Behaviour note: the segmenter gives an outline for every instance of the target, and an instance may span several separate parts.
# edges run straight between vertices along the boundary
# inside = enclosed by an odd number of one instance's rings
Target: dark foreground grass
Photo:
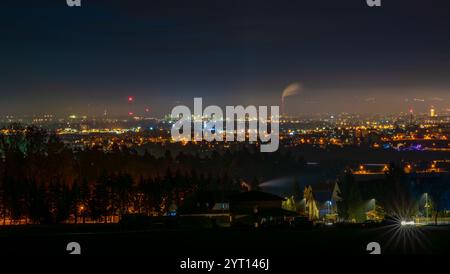
[[[9,255],[67,255],[66,244],[73,241],[80,243],[83,255],[114,255],[125,256],[140,255],[158,257],[169,256],[250,256],[254,257],[269,256],[330,255],[359,255],[368,254],[366,247],[369,242],[379,242],[383,254],[450,254],[450,227],[443,226],[437,227],[429,226],[425,227],[395,228],[380,227],[376,228],[344,227],[329,227],[304,230],[274,228],[266,229],[245,229],[229,228],[207,229],[167,229],[125,228],[117,224],[87,224],[81,225],[33,226],[18,226],[0,227],[0,254]]]

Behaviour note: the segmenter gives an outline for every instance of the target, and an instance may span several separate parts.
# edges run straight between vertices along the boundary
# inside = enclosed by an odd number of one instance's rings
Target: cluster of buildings
[[[415,115],[411,113],[396,115],[381,115],[365,116],[346,114],[302,118],[282,117],[280,121],[280,144],[285,147],[313,146],[320,148],[354,146],[363,146],[375,149],[384,149],[424,151],[450,151],[450,115],[438,114],[432,106],[429,114]],[[170,132],[174,120],[169,116],[162,119],[139,117],[128,117],[121,119],[101,118],[97,119],[84,116],[71,115],[63,119],[59,119],[50,114],[37,117],[19,118],[10,116],[0,119],[0,123],[4,126],[0,133],[8,134],[9,130],[6,125],[13,123],[33,124],[56,132],[66,144],[79,148],[97,146],[103,146],[107,151],[113,142],[128,146],[141,146],[151,143],[166,143],[173,142]],[[226,149],[230,143],[217,144],[213,143],[205,144],[198,143],[208,149]],[[246,137],[250,133],[247,128]],[[186,145],[187,141],[182,143]]]

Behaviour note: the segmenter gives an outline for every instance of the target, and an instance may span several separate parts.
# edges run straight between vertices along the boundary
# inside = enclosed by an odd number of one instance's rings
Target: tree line
[[[105,151],[105,146],[97,145],[77,150],[66,144],[54,133],[35,126],[24,127],[18,124],[12,124],[2,130],[0,137],[0,223],[13,222],[39,223],[82,222],[90,221],[107,222],[126,213],[138,213],[160,215],[167,213],[170,209],[180,207],[187,196],[199,191],[226,192],[232,190],[239,190],[241,180],[254,170],[271,170],[273,174],[296,169],[303,164],[302,159],[296,159],[288,153],[273,153],[270,158],[260,153],[254,153],[244,148],[238,151],[229,151],[219,154],[213,151],[209,156],[179,153],[174,156],[168,149],[163,157],[157,157],[146,151],[139,153],[133,148],[116,142]],[[256,186],[263,178],[255,176],[250,181]]]

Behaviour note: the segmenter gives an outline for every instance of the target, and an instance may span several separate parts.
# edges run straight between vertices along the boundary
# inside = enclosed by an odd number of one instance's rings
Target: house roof
[[[262,201],[284,201],[285,199],[276,195],[273,194],[260,191],[250,191],[248,192],[243,192],[238,194],[231,198],[232,203],[233,202],[243,202]]]

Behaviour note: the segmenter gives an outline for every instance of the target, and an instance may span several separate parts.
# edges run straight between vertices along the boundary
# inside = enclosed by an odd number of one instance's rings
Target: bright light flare
[[[414,226],[415,224],[415,222],[413,221],[401,221],[401,226]]]
[[[384,226],[373,229],[380,231],[377,233],[381,233],[381,240],[384,244],[385,248],[396,250],[396,252],[407,253],[412,253],[425,252],[431,248],[430,243],[427,238],[426,234],[427,228],[425,227],[421,227],[419,223],[415,223],[415,221],[410,218],[409,214],[394,213],[391,220]]]

